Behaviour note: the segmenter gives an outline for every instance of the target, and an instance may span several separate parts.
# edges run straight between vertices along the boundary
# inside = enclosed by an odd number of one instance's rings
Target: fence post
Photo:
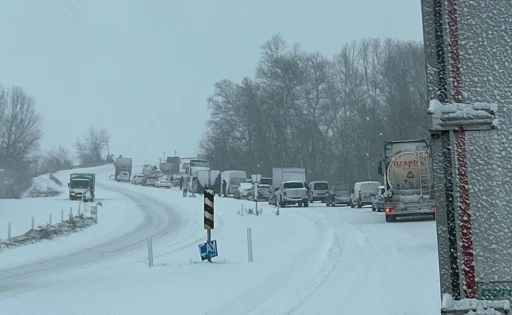
[[[153,253],[152,242],[152,238],[151,236],[147,238],[148,250],[148,263],[149,267],[152,267],[153,265]]]
[[[252,233],[251,228],[247,228],[247,236],[248,254],[248,262],[253,262],[253,258],[252,243]]]
[[[31,222],[31,230],[34,230],[35,226],[35,219],[32,215]]]
[[[9,240],[11,237],[11,222],[8,222],[8,234],[7,239]]]

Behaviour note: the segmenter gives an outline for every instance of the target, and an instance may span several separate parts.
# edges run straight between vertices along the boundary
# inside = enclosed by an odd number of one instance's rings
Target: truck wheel
[[[285,206],[284,200],[283,202],[282,199],[279,201],[279,206],[282,208],[286,207]]]
[[[309,207],[309,201],[306,200],[304,203],[304,207]]]
[[[386,222],[396,222],[396,217],[394,216],[386,215]]]

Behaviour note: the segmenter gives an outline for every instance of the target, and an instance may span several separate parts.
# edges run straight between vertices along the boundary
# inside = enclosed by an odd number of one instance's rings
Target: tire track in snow
[[[51,286],[49,274],[56,273],[113,258],[139,249],[142,253],[146,246],[146,240],[151,234],[156,241],[167,236],[183,233],[183,227],[188,226],[190,222],[167,204],[145,194],[101,183],[97,183],[98,187],[121,195],[134,202],[144,214],[144,220],[132,231],[93,246],[84,248],[79,251],[68,254],[35,261],[19,266],[0,269],[0,300],[20,294]],[[178,251],[192,244],[197,244],[193,241],[178,247],[173,251]]]
[[[248,314],[252,315],[273,313],[290,315],[300,308],[305,301],[315,293],[337,268],[341,260],[338,235],[325,218],[320,215],[315,215],[306,219],[315,224],[320,234],[312,244],[306,249],[302,251],[313,258],[320,251],[319,257],[313,270],[307,277],[297,280],[298,276],[304,274],[304,266],[294,266],[295,260],[288,261],[277,271],[267,277],[267,280],[243,293],[233,299],[233,303],[228,303],[219,307],[215,310],[206,314],[210,315],[233,314]],[[318,244],[325,244],[327,245],[319,251]]]

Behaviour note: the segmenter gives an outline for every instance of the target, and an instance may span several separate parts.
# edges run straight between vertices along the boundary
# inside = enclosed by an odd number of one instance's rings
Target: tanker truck
[[[432,163],[430,163],[430,149],[428,140],[405,140],[401,141],[387,141],[384,145],[384,157],[379,163],[378,168],[379,174],[383,175],[386,188],[384,195],[384,199],[385,217],[387,222],[395,222],[397,217],[411,217],[428,216],[435,219],[435,203],[432,194]]]

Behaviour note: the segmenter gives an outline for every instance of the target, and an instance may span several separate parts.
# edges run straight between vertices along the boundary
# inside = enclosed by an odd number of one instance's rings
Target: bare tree
[[[52,147],[45,152],[40,158],[39,173],[51,173],[60,170],[68,169],[72,167],[72,162],[69,151],[63,146],[56,147]]]
[[[107,131],[103,129],[98,130],[92,127],[90,127],[87,133],[83,135],[82,139],[76,139],[75,146],[76,152],[80,160],[82,166],[94,166],[103,164],[105,162],[103,158],[103,151],[107,146],[110,140],[110,137]]]
[[[43,134],[42,129],[42,119],[37,113],[35,107],[35,99],[24,92],[21,87],[13,86],[10,90],[6,90],[0,86],[0,168],[5,168],[4,177],[9,176],[11,184],[8,192],[0,192],[0,196],[11,198],[19,198],[24,189],[28,188],[30,184],[30,178],[33,173],[32,166],[32,156],[37,153],[38,146]]]
[[[9,164],[16,164],[27,159],[31,153],[36,151],[43,134],[42,131],[42,118],[36,113],[35,106],[35,99],[27,94],[19,87],[14,86],[8,94],[8,103],[3,114],[3,119],[2,123],[4,131],[0,134],[1,139],[0,143],[2,144],[0,151],[4,160]]]

